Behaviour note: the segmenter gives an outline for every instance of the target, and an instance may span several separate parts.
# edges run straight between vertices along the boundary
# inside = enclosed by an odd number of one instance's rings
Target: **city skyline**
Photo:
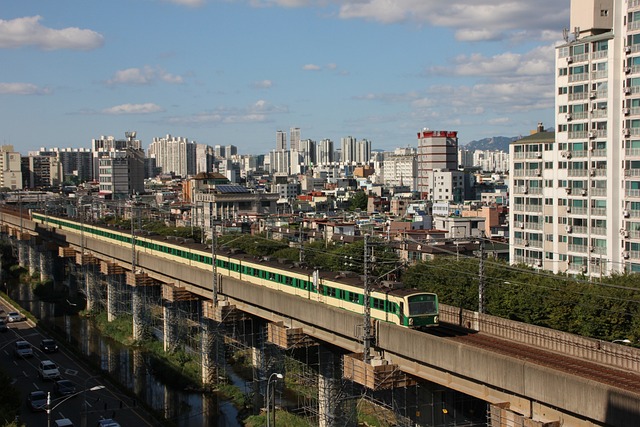
[[[398,1],[393,4],[378,0],[331,2],[292,0],[219,2],[196,0],[148,1],[89,4],[80,1],[8,3],[0,14],[0,57],[7,66],[0,68],[0,114],[3,118],[0,144],[12,145],[23,154],[41,147],[88,147],[92,138],[111,135],[120,139],[125,131],[136,130],[145,150],[155,138],[171,133],[208,146],[235,144],[242,154],[264,154],[275,145],[275,131],[300,127],[302,139],[339,141],[347,135],[370,140],[377,150],[417,144],[416,134],[423,128],[459,131],[460,143],[492,136],[513,136],[526,133],[538,122],[554,124],[554,46],[562,40],[562,29],[567,26],[569,2],[543,1],[531,4],[522,2],[456,0],[451,2]]]

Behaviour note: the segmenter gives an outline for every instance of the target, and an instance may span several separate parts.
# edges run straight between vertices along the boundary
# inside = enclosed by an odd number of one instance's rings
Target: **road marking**
[[[76,376],[78,375],[78,371],[77,370],[69,369],[65,369],[65,374],[72,376]]]

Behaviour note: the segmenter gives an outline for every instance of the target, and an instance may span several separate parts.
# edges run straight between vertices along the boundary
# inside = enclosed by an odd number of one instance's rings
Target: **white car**
[[[14,322],[16,322],[24,320],[24,317],[18,312],[11,312],[7,314],[7,321],[11,323]]]
[[[44,360],[40,362],[38,370],[39,371],[39,375],[42,380],[48,380],[46,379],[55,380],[60,379],[61,375],[59,370],[56,364],[49,360]]]

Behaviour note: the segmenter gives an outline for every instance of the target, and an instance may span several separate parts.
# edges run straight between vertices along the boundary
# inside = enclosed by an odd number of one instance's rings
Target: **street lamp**
[[[99,385],[88,389],[82,390],[65,397],[62,400],[52,407],[51,406],[51,393],[47,391],[47,402],[46,406],[47,410],[46,409],[47,415],[47,427],[51,427],[51,411],[52,411],[66,401],[71,398],[87,391],[95,391],[100,390],[106,387],[103,385]]]
[[[627,339],[615,339],[617,340],[613,340],[612,343],[619,343],[630,344],[631,342],[631,340]]]
[[[277,379],[282,379],[283,377],[284,376],[280,373],[272,373],[269,377],[268,379],[266,391],[266,407],[267,411],[266,414],[267,424],[266,422],[267,427],[270,427],[270,383],[273,377],[275,376],[277,382]],[[273,426],[275,427],[275,395],[273,400],[274,402],[274,419]]]

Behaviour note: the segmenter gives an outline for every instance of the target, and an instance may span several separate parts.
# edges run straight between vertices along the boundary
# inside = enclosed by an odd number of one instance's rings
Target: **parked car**
[[[24,320],[25,318],[23,315],[18,312],[9,312],[7,315],[7,320],[9,323],[18,322]]]
[[[61,378],[60,372],[56,364],[50,360],[44,360],[39,363],[38,370],[39,375],[42,380],[55,380]]]
[[[40,348],[43,352],[47,353],[51,353],[59,351],[58,350],[58,346],[56,342],[52,339],[50,339],[46,338],[42,340],[40,344]]]
[[[47,393],[41,390],[37,390],[29,393],[27,397],[27,403],[29,407],[32,411],[45,411],[47,403]]]
[[[98,421],[97,426],[98,427],[121,427],[119,423],[112,419],[102,419]]]
[[[63,396],[70,395],[76,392],[76,385],[72,381],[65,379],[60,379],[54,383],[54,393],[59,396]]]
[[[18,340],[15,344],[14,353],[16,357],[26,358],[27,357],[32,357],[33,355],[33,351],[32,347],[30,343],[24,340]]]

